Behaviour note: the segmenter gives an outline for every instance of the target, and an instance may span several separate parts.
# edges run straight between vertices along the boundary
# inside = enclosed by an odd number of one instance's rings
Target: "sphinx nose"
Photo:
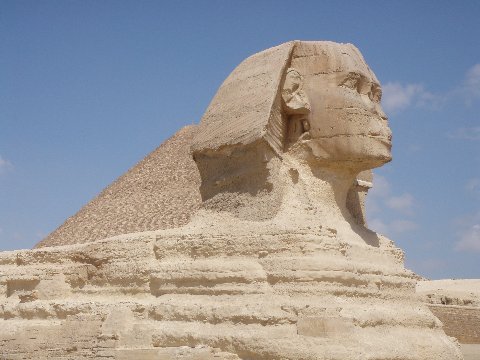
[[[380,117],[384,120],[387,121],[388,119],[387,115],[386,115],[381,106],[380,103],[375,102],[370,99],[370,98],[366,96],[362,96],[363,99],[366,107],[368,111],[372,112]]]
[[[375,104],[375,111],[379,117],[380,116],[383,120],[387,121],[388,119],[387,115],[385,113],[382,108],[380,104]]]
[[[387,116],[380,105],[381,104],[376,104],[375,107],[375,111],[377,115],[381,118],[381,129],[382,135],[388,139],[388,140],[392,140],[392,132],[388,124],[388,118]]]
[[[381,120],[379,120],[381,128],[381,135],[390,141],[392,140],[392,132],[389,126],[387,117],[386,116],[382,116],[379,114],[381,116]]]

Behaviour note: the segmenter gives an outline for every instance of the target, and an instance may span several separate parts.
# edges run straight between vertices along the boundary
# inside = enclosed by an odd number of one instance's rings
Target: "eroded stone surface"
[[[124,236],[87,244],[0,253],[0,285],[6,290],[1,294],[0,321],[0,349],[12,359],[35,358],[132,358],[139,357],[161,359],[316,359],[327,352],[329,359],[368,358],[374,352],[379,359],[411,358],[416,359],[453,359],[457,350],[453,343],[446,342],[438,320],[412,296],[416,279],[403,269],[399,252],[390,242],[382,240],[380,247],[372,251],[366,247],[340,244],[337,237],[326,229],[313,232],[306,230],[277,232],[255,229],[236,234],[207,231],[199,233],[193,227],[167,232],[163,231]],[[57,290],[42,296],[33,295],[47,283]],[[365,260],[352,262],[349,254],[364,253]],[[367,261],[374,257],[385,260],[382,266]]]

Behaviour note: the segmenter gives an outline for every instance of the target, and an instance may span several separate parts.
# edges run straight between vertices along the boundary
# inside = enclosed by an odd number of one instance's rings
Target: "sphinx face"
[[[359,171],[380,166],[391,160],[391,132],[388,126],[387,118],[380,105],[381,95],[381,87],[375,76],[366,64],[358,50],[352,45],[321,42],[306,42],[297,47],[292,60],[292,65],[303,77],[303,90],[310,103],[310,111],[308,116],[310,139],[305,141],[315,157],[327,163],[352,167]]]

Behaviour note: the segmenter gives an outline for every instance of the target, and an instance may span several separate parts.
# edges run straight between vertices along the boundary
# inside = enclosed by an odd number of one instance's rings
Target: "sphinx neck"
[[[213,166],[205,166],[206,171],[202,171],[203,167],[199,166],[200,172],[203,176],[201,190],[203,199],[202,209],[215,213],[228,213],[234,218],[249,221],[273,221],[281,226],[299,227],[318,224],[328,226],[330,224],[351,222],[352,218],[347,208],[347,196],[357,174],[350,169],[326,167],[286,153],[281,157],[266,152],[262,153],[256,149],[250,157],[246,151],[238,156],[222,157],[209,159],[214,162]],[[220,174],[213,174],[208,170],[214,168],[219,170]],[[197,158],[197,162],[203,159]]]
[[[293,187],[294,192],[293,196],[297,198],[296,202],[300,201],[303,209],[303,213],[310,213],[323,222],[336,221],[346,221],[350,222],[352,217],[347,208],[347,198],[349,190],[354,182],[356,178],[357,173],[349,169],[333,168],[328,168],[301,162],[296,162],[293,169],[298,172],[298,181]],[[289,196],[288,203],[291,203],[291,196]]]

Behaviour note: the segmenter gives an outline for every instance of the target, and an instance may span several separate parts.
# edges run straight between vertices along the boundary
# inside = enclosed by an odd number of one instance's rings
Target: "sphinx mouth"
[[[391,136],[387,136],[375,135],[369,134],[368,137],[373,139],[377,140],[387,146],[391,148],[392,144],[392,138]]]

